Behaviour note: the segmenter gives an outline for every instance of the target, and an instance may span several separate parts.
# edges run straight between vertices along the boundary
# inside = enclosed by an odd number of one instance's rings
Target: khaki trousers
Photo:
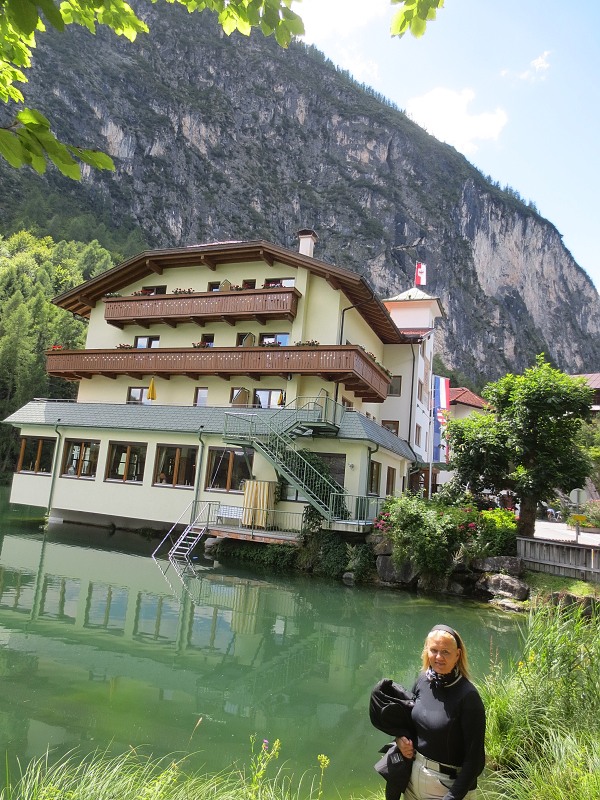
[[[446,794],[452,786],[454,779],[447,775],[427,767],[418,753],[416,759],[413,765],[410,781],[404,795],[404,800],[441,800]],[[477,796],[477,790],[472,790],[465,795],[465,800],[474,800]]]

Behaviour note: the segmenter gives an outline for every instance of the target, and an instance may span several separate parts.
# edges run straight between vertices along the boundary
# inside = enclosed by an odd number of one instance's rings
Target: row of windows
[[[209,448],[205,488],[227,491],[242,491],[244,481],[251,478],[252,455],[246,457],[243,451],[225,448]],[[153,483],[182,487],[191,487],[195,484],[198,451],[197,447],[191,446],[157,445],[153,472]],[[146,468],[147,445],[143,443],[121,442],[109,442],[104,474],[104,480],[139,483],[143,481]],[[100,441],[83,441],[67,439],[64,445],[60,475],[79,479],[92,479],[97,477]],[[23,437],[17,471],[51,474],[56,443],[55,439]]]
[[[244,387],[231,387],[230,392],[229,403],[234,406],[261,408],[277,408],[286,405],[286,392],[282,389],[256,389],[252,391]],[[148,396],[149,386],[129,387],[127,391],[127,404],[143,404],[148,403]],[[208,400],[208,387],[196,387],[194,393],[194,406],[206,407]]]
[[[258,340],[255,334],[248,332],[239,332],[236,337],[236,347],[259,345],[257,346],[287,346],[289,343],[289,333],[278,332],[272,333],[259,333]],[[136,336],[134,339],[133,347],[137,349],[147,349],[158,348],[160,345],[160,336]],[[204,347],[209,348],[215,346],[215,335],[211,333],[206,333],[201,336],[200,343]]]
[[[227,291],[241,289],[253,289],[257,288],[257,283],[255,279],[243,280],[240,286],[232,284],[226,279],[221,281],[214,281],[208,282],[207,291],[211,292],[222,291]],[[261,286],[263,288],[294,287],[295,283],[295,278],[267,278]],[[163,295],[167,293],[167,285],[149,285],[143,286],[139,293],[149,296],[156,295]]]
[[[205,490],[216,489],[228,492],[242,491],[244,482],[252,477],[252,453],[248,454],[241,450],[216,447],[208,450]],[[153,484],[191,487],[195,484],[198,451],[197,447],[191,446],[157,445],[153,472]],[[146,443],[109,442],[104,478],[109,481],[141,483],[145,475],[147,447]],[[97,476],[100,442],[67,439],[64,446],[60,475],[75,478],[92,479]],[[23,437],[17,472],[51,473],[56,439]],[[345,456],[341,454],[318,454],[327,464],[335,481],[344,485]],[[380,496],[382,463],[371,460],[368,479],[368,493]],[[396,468],[387,467],[385,495],[392,495],[396,487]]]

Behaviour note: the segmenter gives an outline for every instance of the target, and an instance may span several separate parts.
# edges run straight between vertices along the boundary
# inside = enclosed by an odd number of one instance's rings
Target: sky
[[[566,246],[600,291],[600,254],[596,238],[600,176],[600,0],[447,0],[422,38],[389,36],[391,19],[398,7],[389,0],[301,0],[292,6],[305,22],[305,41],[320,49],[331,61],[389,99],[437,139],[452,145],[487,176],[517,191],[525,202],[532,201],[542,215],[558,229]]]

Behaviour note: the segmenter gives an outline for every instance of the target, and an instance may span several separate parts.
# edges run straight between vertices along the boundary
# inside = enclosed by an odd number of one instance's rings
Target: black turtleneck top
[[[451,685],[438,685],[437,681],[429,681],[423,672],[412,689],[416,697],[412,718],[417,736],[413,743],[417,751],[427,758],[447,765],[460,766],[461,770],[456,779],[448,778],[450,786],[443,800],[463,800],[467,792],[477,787],[477,778],[483,770],[485,763],[484,739],[485,735],[485,710],[477,688],[463,676]]]

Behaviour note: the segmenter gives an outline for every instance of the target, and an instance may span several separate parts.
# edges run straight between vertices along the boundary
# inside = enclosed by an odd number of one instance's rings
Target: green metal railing
[[[247,442],[263,454],[283,477],[302,494],[313,507],[317,509],[323,518],[330,522],[340,516],[336,507],[331,505],[331,497],[345,494],[344,487],[324,475],[297,449],[296,439],[314,427],[329,428],[333,431],[339,429],[345,408],[326,397],[298,398],[283,409],[273,414],[246,411],[225,412],[224,439],[242,444]]]
[[[386,498],[366,495],[349,495],[345,493],[331,496],[330,503],[331,507],[339,510],[338,518],[344,518],[354,523],[363,524],[372,523],[383,508]]]

